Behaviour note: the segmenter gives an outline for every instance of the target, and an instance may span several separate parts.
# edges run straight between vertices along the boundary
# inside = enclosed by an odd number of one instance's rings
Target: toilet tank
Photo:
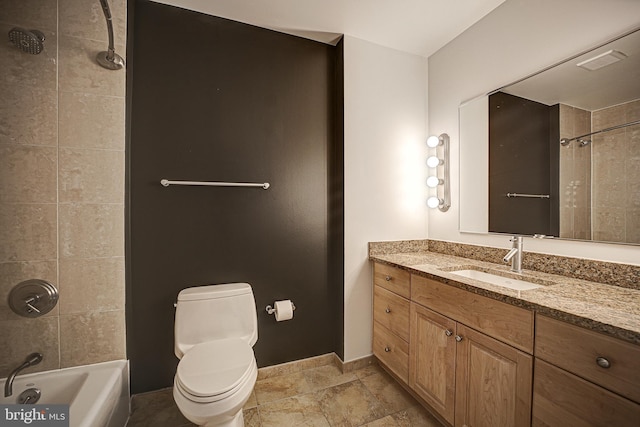
[[[257,326],[257,315],[255,301],[251,286],[246,283],[229,283],[188,288],[181,291],[178,295],[176,307],[174,327],[174,350],[177,357],[181,359],[185,352],[195,345],[200,343],[227,338],[240,338],[246,340],[252,347],[257,340],[258,335]]]

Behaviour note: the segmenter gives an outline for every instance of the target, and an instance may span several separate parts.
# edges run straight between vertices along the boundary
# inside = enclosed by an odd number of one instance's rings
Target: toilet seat
[[[239,338],[229,338],[196,345],[184,354],[178,365],[175,380],[177,387],[186,398],[195,402],[205,403],[219,401],[232,395],[250,378],[253,371],[257,369],[252,349],[247,342]]]

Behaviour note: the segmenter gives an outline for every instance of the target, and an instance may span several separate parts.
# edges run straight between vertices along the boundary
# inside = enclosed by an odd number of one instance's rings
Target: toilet
[[[180,359],[174,379],[173,396],[179,410],[192,423],[209,427],[244,427],[242,408],[252,393],[257,376],[257,366],[252,347],[257,341],[257,315],[254,297],[251,286],[246,283],[230,283],[189,288],[182,290],[178,296],[175,315],[175,354]]]

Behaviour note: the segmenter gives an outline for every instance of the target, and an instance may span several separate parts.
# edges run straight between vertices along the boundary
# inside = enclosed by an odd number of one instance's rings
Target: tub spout
[[[12,388],[13,382],[15,378],[19,372],[26,368],[37,364],[41,362],[44,356],[40,353],[33,353],[28,355],[24,362],[10,373],[6,380],[4,390],[4,396],[8,397],[12,395]]]

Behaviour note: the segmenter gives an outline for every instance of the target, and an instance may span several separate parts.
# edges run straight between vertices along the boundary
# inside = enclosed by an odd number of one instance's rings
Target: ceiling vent
[[[594,71],[619,61],[626,58],[627,55],[619,51],[614,50],[610,50],[605,52],[581,62],[575,65],[590,71]]]

